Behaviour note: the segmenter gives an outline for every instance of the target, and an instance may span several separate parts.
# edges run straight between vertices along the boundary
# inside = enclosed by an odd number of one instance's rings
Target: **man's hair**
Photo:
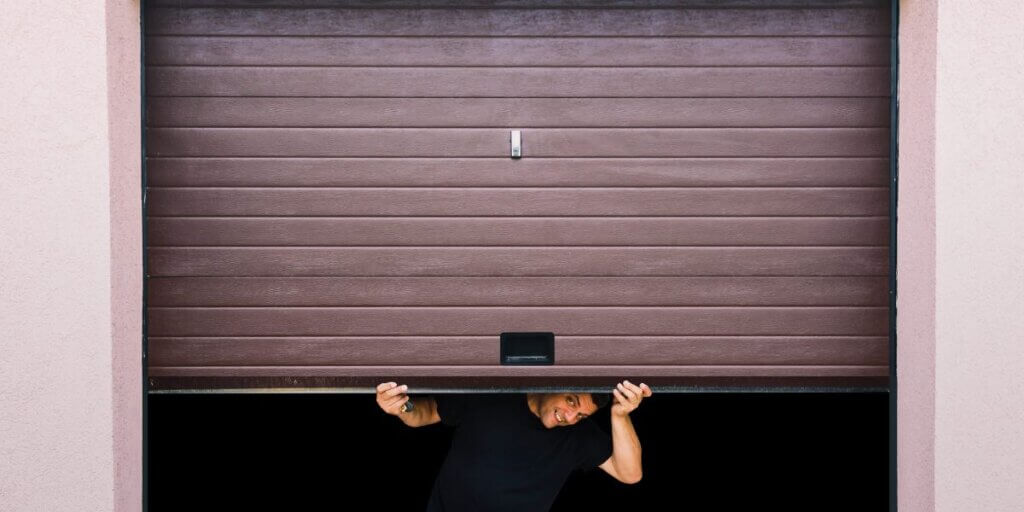
[[[609,404],[611,400],[611,395],[607,393],[591,393],[592,400],[599,409]]]

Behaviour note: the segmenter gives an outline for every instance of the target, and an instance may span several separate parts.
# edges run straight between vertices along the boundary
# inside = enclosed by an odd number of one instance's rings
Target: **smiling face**
[[[536,406],[535,412],[546,428],[550,428],[574,425],[599,409],[589,393],[571,393],[555,393],[538,395],[535,400]]]

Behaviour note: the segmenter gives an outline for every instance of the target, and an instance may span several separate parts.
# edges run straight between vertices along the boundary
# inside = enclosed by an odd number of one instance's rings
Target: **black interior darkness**
[[[451,429],[439,424],[413,429],[379,409],[372,394],[155,394],[149,396],[149,503],[151,511],[204,509],[215,506],[236,510],[261,509],[280,504],[279,510],[423,510],[450,441]],[[656,390],[631,416],[643,448],[644,479],[636,485],[624,485],[598,470],[591,474],[574,473],[564,486],[552,510],[885,510],[889,504],[888,397],[887,393],[660,393]],[[607,406],[592,418],[610,433]]]

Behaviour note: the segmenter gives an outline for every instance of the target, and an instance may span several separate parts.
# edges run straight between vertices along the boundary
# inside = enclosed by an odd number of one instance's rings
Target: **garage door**
[[[394,378],[420,387],[610,385],[624,377],[661,385],[885,385],[888,374],[890,39],[889,7],[875,2],[585,2],[351,2],[312,0],[276,6],[260,1],[150,1],[146,15],[147,317],[149,382],[156,388],[363,386]],[[554,334],[554,365],[500,365],[501,332],[549,332]],[[518,131],[520,158],[512,158],[513,131]]]

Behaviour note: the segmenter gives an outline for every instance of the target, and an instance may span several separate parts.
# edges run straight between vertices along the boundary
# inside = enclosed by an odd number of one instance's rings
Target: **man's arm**
[[[622,482],[630,484],[639,482],[642,478],[641,449],[640,443],[628,414],[637,408],[644,397],[652,396],[652,391],[646,384],[634,385],[627,380],[617,385],[617,389],[613,390],[616,401],[611,410],[613,453],[611,457],[599,466],[613,477]]]
[[[613,415],[611,419],[612,431],[613,453],[611,457],[598,466],[614,478],[624,483],[631,484],[638,483],[642,479],[641,446],[629,416],[627,415],[621,417]]]
[[[440,422],[436,401],[431,397],[418,398],[412,402],[413,410],[408,412],[402,412],[403,404],[413,399],[404,393],[409,386],[400,386],[394,382],[387,382],[377,386],[376,400],[381,409],[386,413],[399,417],[407,426],[416,427]]]

